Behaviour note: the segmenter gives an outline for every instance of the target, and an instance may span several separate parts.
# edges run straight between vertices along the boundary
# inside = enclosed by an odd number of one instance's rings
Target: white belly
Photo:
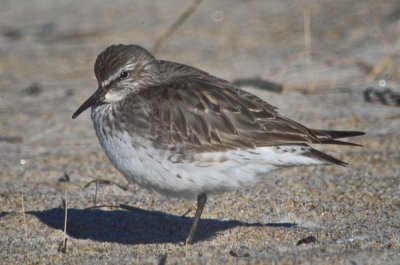
[[[135,141],[141,145],[130,144],[131,138],[125,133],[117,137],[111,138],[99,137],[100,142],[102,147],[112,163],[129,181],[132,181],[146,188],[152,189],[165,195],[183,197],[189,199],[196,199],[200,193],[214,194],[226,191],[236,190],[246,184],[250,184],[254,182],[256,176],[253,170],[249,170],[248,166],[241,165],[237,161],[231,160],[225,161],[221,163],[212,163],[204,154],[203,161],[193,162],[185,162],[179,163],[170,161],[171,153],[168,151],[154,149],[149,143],[142,139],[135,139]],[[268,167],[263,169],[269,172]],[[218,159],[217,155],[212,156]]]
[[[263,147],[246,150],[234,150],[227,152],[209,153],[197,153],[188,161],[178,161],[174,159],[174,155],[170,151],[155,149],[149,141],[142,138],[129,136],[127,132],[122,132],[113,136],[105,136],[100,124],[93,119],[96,132],[102,147],[112,163],[126,178],[146,188],[154,190],[165,195],[182,197],[188,199],[196,199],[200,193],[214,194],[229,191],[233,191],[252,184],[257,180],[259,175],[284,166],[311,164],[321,164],[320,161],[301,155],[300,146],[297,152],[293,152],[297,146],[286,147],[292,152],[284,151],[285,147]]]

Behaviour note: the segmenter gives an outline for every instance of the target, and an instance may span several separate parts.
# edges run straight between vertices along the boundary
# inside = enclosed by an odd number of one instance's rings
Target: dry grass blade
[[[180,26],[191,16],[203,0],[195,0],[191,6],[177,19],[175,23],[173,23],[167,31],[159,38],[157,40],[152,49],[152,53],[157,53],[160,49],[165,40],[173,34],[177,29]]]
[[[24,194],[22,191],[21,196],[22,210],[23,220],[25,231],[25,238],[28,238],[28,230],[27,225],[25,212],[24,199]]]
[[[311,81],[313,81],[312,72],[311,74],[310,68],[312,60],[311,55],[311,20],[310,9],[305,7],[304,12],[304,47],[305,59],[307,71],[307,77],[308,89],[311,90],[311,91],[315,89],[315,84]]]
[[[398,51],[390,53],[386,56],[380,61],[375,65],[374,65],[372,69],[369,73],[366,80],[371,81],[377,78],[385,69],[390,67],[396,59],[397,58],[399,57],[400,51]]]
[[[63,207],[65,211],[64,225],[63,240],[59,245],[58,250],[58,252],[65,253],[66,253],[67,249],[67,231],[66,233],[67,225],[67,214],[68,210],[67,201],[67,195],[66,191],[64,192]]]

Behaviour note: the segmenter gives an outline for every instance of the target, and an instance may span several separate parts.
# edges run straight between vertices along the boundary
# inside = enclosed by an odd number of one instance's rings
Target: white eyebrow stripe
[[[123,70],[127,71],[132,70],[135,68],[136,68],[137,63],[136,65],[136,63],[131,63],[133,64],[129,64],[124,67]]]
[[[106,80],[101,83],[102,87],[104,87],[108,85],[113,81],[118,78],[121,72],[124,71],[129,71],[135,69],[135,68],[137,64],[135,63],[131,63],[118,70],[117,72],[112,75]]]

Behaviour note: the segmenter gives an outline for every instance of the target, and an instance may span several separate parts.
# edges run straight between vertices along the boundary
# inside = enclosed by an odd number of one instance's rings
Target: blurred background
[[[21,206],[20,192],[24,191],[32,209],[48,209],[59,205],[63,190],[67,190],[82,198],[75,202],[75,207],[86,207],[92,195],[81,190],[85,183],[99,177],[123,183],[124,179],[113,169],[100,148],[87,111],[75,120],[70,119],[72,114],[97,87],[93,67],[97,54],[112,44],[138,44],[148,49],[158,58],[192,65],[222,78],[232,81],[278,107],[283,114],[312,128],[367,131],[368,136],[355,140],[365,147],[357,149],[329,147],[334,155],[351,163],[353,169],[308,169],[301,173],[310,179],[317,172],[360,177],[361,187],[373,193],[367,196],[345,179],[343,184],[331,179],[334,186],[354,191],[358,200],[366,203],[378,196],[380,201],[374,207],[381,210],[383,205],[389,205],[397,215],[400,204],[399,178],[400,114],[400,67],[400,2],[396,0],[306,0],[300,1],[280,0],[258,1],[254,0],[188,1],[181,0],[159,1],[98,0],[94,1],[52,0],[1,0],[0,8],[0,211],[19,211]],[[135,194],[126,194],[137,205],[152,209],[181,213],[179,209],[190,207],[190,203],[173,201],[176,206],[163,202],[164,198],[134,187]],[[333,201],[320,191],[328,189],[313,178],[298,198],[309,195],[312,186],[319,201]],[[114,201],[122,191],[109,189],[104,194],[104,200]],[[399,250],[398,234],[391,239],[392,248]],[[266,179],[262,187],[271,191],[277,188]],[[394,229],[389,217],[380,226]],[[285,193],[276,204],[294,196]],[[59,182],[66,174],[71,180],[67,184]],[[213,207],[222,213],[221,199]],[[379,182],[383,185],[371,191],[370,187]],[[298,176],[297,172],[288,170],[286,175]],[[247,219],[243,213],[235,218]],[[387,243],[377,244],[380,250]],[[272,180],[278,180],[277,174],[272,176]],[[254,190],[247,190],[249,198]],[[371,179],[365,184],[365,176]],[[211,213],[208,217],[218,218]]]

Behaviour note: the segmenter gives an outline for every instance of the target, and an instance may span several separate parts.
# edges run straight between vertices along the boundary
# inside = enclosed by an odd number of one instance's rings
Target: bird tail
[[[361,145],[349,142],[337,140],[336,139],[352,137],[364,135],[366,133],[359,131],[343,131],[325,130],[321,130],[315,129],[317,130],[312,130],[321,144],[329,144],[346,145],[357,146],[361,146]]]

